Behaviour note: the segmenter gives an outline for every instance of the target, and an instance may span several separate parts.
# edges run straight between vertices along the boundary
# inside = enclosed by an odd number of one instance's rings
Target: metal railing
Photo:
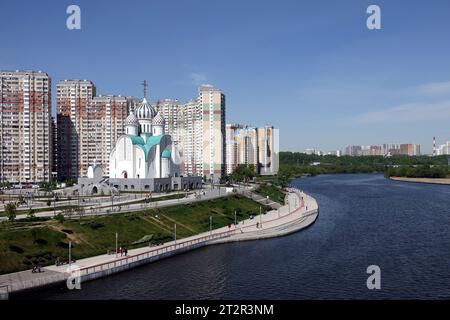
[[[105,270],[116,268],[136,262],[146,260],[150,258],[155,257],[181,249],[192,249],[201,245],[205,245],[208,241],[231,237],[237,230],[230,230],[225,232],[217,233],[213,233],[209,235],[198,238],[193,239],[179,242],[157,248],[141,253],[133,255],[122,257],[115,260],[91,266],[85,267],[80,269],[80,276],[86,275],[93,274],[97,272],[101,272]]]
[[[184,241],[180,240],[179,242],[149,250],[145,252],[133,255],[122,257],[112,261],[106,262],[91,266],[82,268],[80,270],[82,276],[92,274],[98,272],[123,266],[136,262],[144,260],[181,249],[188,249],[197,247],[205,244],[210,241],[230,237],[236,233],[243,233],[242,229],[247,229],[256,226],[258,223],[256,218],[255,223],[240,227],[235,226],[234,228],[224,232],[216,233],[193,239]],[[286,214],[274,219],[263,221],[266,223],[280,219],[295,213],[304,207],[304,200],[299,195],[298,190],[292,190],[299,199],[300,206],[294,207],[292,211]],[[306,213],[316,211],[314,210],[310,210]]]

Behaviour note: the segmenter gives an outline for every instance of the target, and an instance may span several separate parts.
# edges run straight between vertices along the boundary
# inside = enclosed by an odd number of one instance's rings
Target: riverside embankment
[[[130,250],[128,256],[103,255],[82,259],[70,266],[66,265],[60,266],[51,266],[44,268],[44,272],[38,273],[33,273],[29,270],[0,276],[0,289],[3,293],[3,299],[11,294],[53,285],[62,285],[70,277],[80,277],[81,283],[127,270],[145,264],[205,246],[220,243],[261,239],[281,236],[298,231],[311,225],[316,219],[318,215],[318,206],[316,200],[296,189],[289,189],[285,205],[269,212],[241,222],[235,225],[221,228],[179,240],[175,240],[156,247],[147,247]]]
[[[399,177],[390,177],[390,179],[394,181],[398,181],[416,183],[434,184],[449,185],[450,185],[450,178],[417,178]]]

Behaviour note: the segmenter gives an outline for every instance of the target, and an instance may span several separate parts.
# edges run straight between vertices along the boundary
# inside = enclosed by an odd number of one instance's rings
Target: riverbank
[[[237,226],[231,225],[180,240],[168,242],[160,246],[142,248],[130,250],[128,257],[118,257],[114,255],[104,255],[83,259],[76,262],[82,282],[106,276],[184,252],[208,245],[227,242],[260,239],[279,236],[298,231],[311,225],[316,219],[318,215],[318,206],[316,200],[297,190],[290,189],[287,198],[287,202],[284,206],[261,215],[242,221]],[[32,274],[30,270],[19,273],[0,276],[0,286],[6,287],[9,293],[15,293],[26,290],[39,288],[44,286],[62,284],[71,275],[67,266],[52,266],[44,268],[44,272]]]
[[[399,177],[390,177],[388,178],[394,181],[398,181],[416,183],[432,184],[449,185],[450,185],[450,178],[417,178]]]
[[[223,192],[221,198],[181,204],[176,200],[170,200],[176,205],[164,206],[160,203],[156,208],[154,203],[150,203],[136,212],[123,211],[107,215],[93,216],[87,215],[80,217],[74,214],[61,219],[41,218],[28,221],[4,222],[0,224],[0,274],[15,272],[29,269],[34,265],[38,264],[42,266],[53,264],[57,257],[67,257],[69,241],[72,245],[72,257],[77,260],[84,258],[99,255],[115,249],[115,234],[118,233],[118,245],[130,249],[150,245],[160,244],[172,240],[174,235],[174,225],[177,224],[177,238],[179,239],[198,234],[209,230],[211,224],[213,229],[225,226],[235,221],[248,219],[250,215],[255,215],[260,212],[260,207],[265,213],[270,207],[271,203],[259,202],[256,196],[252,198],[237,194],[227,194]]]

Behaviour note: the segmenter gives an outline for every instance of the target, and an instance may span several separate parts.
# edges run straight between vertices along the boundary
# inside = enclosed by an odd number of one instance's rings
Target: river
[[[53,288],[17,297],[29,299],[367,299],[450,298],[450,186],[418,184],[390,181],[380,175],[370,174],[326,175],[297,179],[290,183],[315,197],[319,204],[320,212],[318,219],[310,228],[288,236],[274,239],[218,245],[203,248],[109,277],[82,284],[81,290],[70,291],[65,288]],[[366,270],[369,265],[378,265],[381,269],[381,290],[368,290],[366,286],[367,275]]]

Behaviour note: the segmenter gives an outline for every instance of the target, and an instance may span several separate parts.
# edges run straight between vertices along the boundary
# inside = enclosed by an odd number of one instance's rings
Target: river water
[[[380,175],[357,174],[353,175],[325,175],[294,180],[291,184],[315,197],[321,210],[318,219],[310,228],[288,236],[274,239],[217,245],[200,249],[113,276],[82,284],[81,290],[70,291],[65,288],[54,288],[25,295],[19,298],[44,299],[382,299],[386,298],[409,299],[450,298],[450,186],[416,184],[390,181]],[[368,276],[366,270],[369,265],[378,265],[381,269],[381,290],[368,290],[366,284]]]

